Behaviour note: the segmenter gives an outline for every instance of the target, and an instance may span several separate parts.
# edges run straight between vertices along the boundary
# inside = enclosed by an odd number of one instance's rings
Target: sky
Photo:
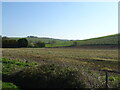
[[[23,37],[30,36],[47,37],[60,39],[77,40],[81,40],[86,39],[103,36],[114,34],[118,33],[118,3],[116,2],[2,2],[2,34],[3,36],[14,37]]]
[[[2,3],[0,1],[0,35],[2,35]]]

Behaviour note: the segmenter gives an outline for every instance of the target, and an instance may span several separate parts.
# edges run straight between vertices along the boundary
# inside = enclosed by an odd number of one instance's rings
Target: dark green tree
[[[22,38],[18,40],[18,47],[27,47],[28,45],[28,40],[26,38]]]

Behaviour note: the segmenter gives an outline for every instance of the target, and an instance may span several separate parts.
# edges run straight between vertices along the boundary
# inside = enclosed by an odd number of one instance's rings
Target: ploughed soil
[[[104,49],[113,49],[111,48],[116,49],[120,48],[120,46],[118,45],[82,45],[80,46],[67,46],[55,47],[46,47],[49,48],[80,48],[93,49],[99,48]]]

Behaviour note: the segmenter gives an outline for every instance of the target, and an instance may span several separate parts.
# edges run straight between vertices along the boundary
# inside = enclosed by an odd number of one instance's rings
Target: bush
[[[78,42],[77,44],[77,41],[74,41],[72,45],[71,43],[71,46],[77,46]]]
[[[21,38],[23,39],[19,39],[18,42],[18,47],[27,47],[28,46],[28,42],[26,38]]]
[[[34,67],[30,67],[23,70],[19,72],[12,75],[11,76],[12,80],[16,85],[21,87],[22,88],[84,88],[85,86],[81,79],[79,78],[82,77],[78,72],[77,70],[69,68],[64,68],[53,64],[51,65],[45,65]]]
[[[37,42],[36,42],[34,46],[34,47],[38,48],[41,47],[45,47],[45,43],[43,42],[39,42],[41,41]]]
[[[29,42],[27,47],[32,48],[34,48],[34,43],[30,42]]]

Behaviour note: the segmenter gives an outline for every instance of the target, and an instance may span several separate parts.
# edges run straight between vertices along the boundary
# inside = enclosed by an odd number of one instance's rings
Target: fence
[[[105,85],[107,89],[108,87],[108,79],[109,75],[108,77],[108,72],[113,73],[120,74],[120,72],[116,71],[108,70],[98,70],[101,71],[105,72]]]

